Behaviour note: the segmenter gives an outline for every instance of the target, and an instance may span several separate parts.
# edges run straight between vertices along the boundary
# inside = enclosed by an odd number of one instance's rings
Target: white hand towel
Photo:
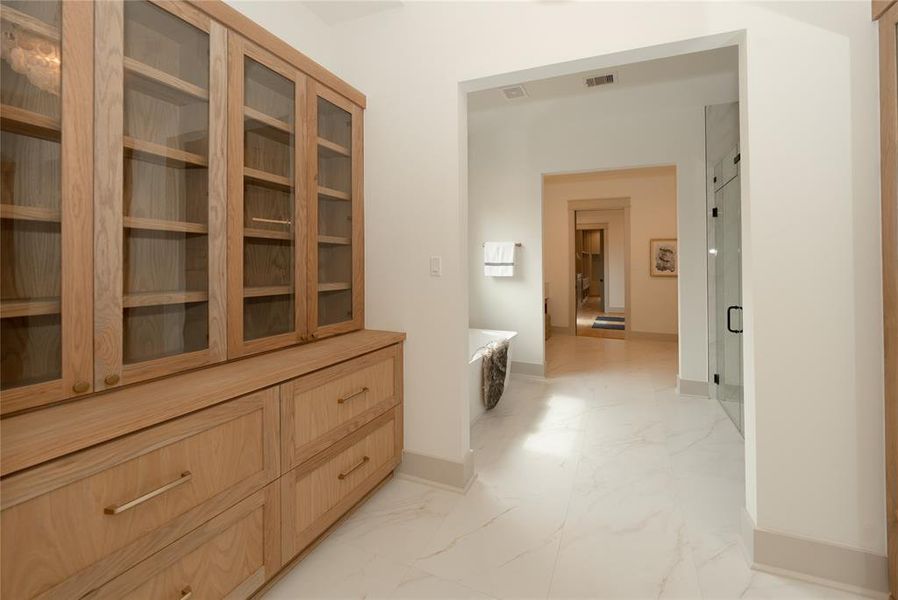
[[[514,274],[515,246],[515,242],[486,242],[484,245],[484,275],[496,277],[512,277]]]

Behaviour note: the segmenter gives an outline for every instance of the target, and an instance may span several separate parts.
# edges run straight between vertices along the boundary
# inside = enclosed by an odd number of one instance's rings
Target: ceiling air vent
[[[514,100],[527,97],[527,93],[523,86],[518,85],[501,89],[503,94],[507,100]]]
[[[586,86],[591,88],[615,83],[616,77],[614,73],[609,73],[600,75],[589,77],[585,79]]]

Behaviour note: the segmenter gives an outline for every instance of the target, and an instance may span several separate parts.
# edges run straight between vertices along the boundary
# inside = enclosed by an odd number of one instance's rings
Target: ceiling
[[[629,64],[603,69],[593,70],[533,81],[521,82],[528,96],[508,101],[501,90],[506,87],[489,89],[471,93],[468,98],[468,110],[474,111],[585,94],[601,93],[606,90],[629,88],[678,80],[685,80],[726,73],[736,73],[738,68],[738,49],[734,46],[724,48]],[[594,88],[586,87],[584,78],[614,72],[616,82],[610,85]]]
[[[363,1],[308,0],[302,3],[327,24],[332,26],[337,24],[371,15],[376,13],[401,7],[404,3],[400,1],[383,1],[379,0]]]

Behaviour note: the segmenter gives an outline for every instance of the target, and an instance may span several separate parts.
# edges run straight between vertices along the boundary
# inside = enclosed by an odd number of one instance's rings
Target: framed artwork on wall
[[[654,277],[676,277],[678,274],[678,251],[676,239],[650,239],[650,275]]]

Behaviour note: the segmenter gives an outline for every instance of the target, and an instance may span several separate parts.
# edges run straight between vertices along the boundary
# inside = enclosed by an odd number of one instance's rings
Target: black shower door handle
[[[743,307],[736,305],[727,307],[727,322],[726,327],[729,332],[734,333],[740,334],[744,331],[741,329],[736,330],[732,328],[732,311],[737,309],[741,311]]]

